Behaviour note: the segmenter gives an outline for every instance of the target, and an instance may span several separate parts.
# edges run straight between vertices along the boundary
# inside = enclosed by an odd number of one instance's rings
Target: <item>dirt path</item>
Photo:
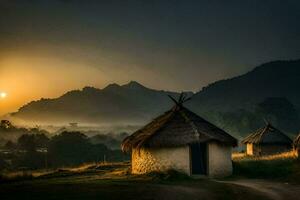
[[[299,200],[300,198],[300,186],[291,185],[287,183],[274,182],[262,180],[250,179],[240,179],[242,180],[228,181],[216,181],[219,182],[229,184],[237,185],[253,189],[263,194],[270,199],[277,200],[281,200],[285,199],[292,200]]]
[[[208,191],[200,188],[196,188],[185,186],[176,186],[164,185],[154,186],[153,199],[168,200],[172,199],[173,200],[181,200],[186,199],[195,200],[199,199],[204,200],[210,200],[214,199],[212,195],[211,196],[211,191]]]

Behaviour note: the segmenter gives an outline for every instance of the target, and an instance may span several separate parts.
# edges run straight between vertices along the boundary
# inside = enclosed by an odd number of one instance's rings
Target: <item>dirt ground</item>
[[[239,186],[221,184],[219,183],[207,181],[181,182],[175,182],[154,183],[141,181],[126,182],[113,182],[109,180],[89,182],[73,183],[60,182],[57,180],[54,182],[44,180],[36,182],[35,181],[2,185],[0,187],[0,191],[1,199],[7,200],[12,199],[29,199],[34,200],[41,199],[45,200],[64,199],[85,199],[83,200],[92,199],[127,200],[132,200],[136,199],[141,200],[192,200],[196,199],[203,200],[230,200],[234,199],[241,200],[246,200],[269,199],[252,191]]]
[[[267,197],[274,200],[284,200],[282,199],[296,200],[300,199],[300,185],[293,185],[286,182],[286,183],[270,181],[253,179],[240,179],[242,180],[226,181],[217,181],[219,182],[227,184],[237,185],[245,187],[261,193],[262,194]]]
[[[224,180],[206,179],[181,179],[167,180],[155,177],[128,175],[125,169],[108,169],[76,171],[59,171],[42,176],[32,180],[14,181],[0,184],[0,198],[5,200],[14,199],[29,199],[33,200],[38,199],[48,200],[61,199],[82,199],[86,200],[90,199],[113,200],[132,200],[136,199],[141,200],[198,200],[257,200],[261,199],[272,200],[270,199],[278,200],[283,199],[296,200],[300,199],[300,186],[286,183],[277,182],[273,182],[265,180],[249,179]]]

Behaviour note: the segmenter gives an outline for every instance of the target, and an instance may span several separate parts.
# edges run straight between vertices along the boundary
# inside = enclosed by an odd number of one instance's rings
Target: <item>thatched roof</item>
[[[267,123],[265,127],[259,129],[255,132],[246,137],[243,141],[242,139],[242,143],[247,144],[247,143],[260,144],[285,144],[290,145],[292,144],[292,140],[286,135],[282,132],[274,127],[269,123]]]
[[[122,151],[129,152],[132,148],[149,147],[168,147],[181,146],[197,142],[203,142],[212,140],[229,145],[236,146],[237,144],[237,140],[226,132],[207,121],[189,110],[179,103],[177,103],[174,107],[160,116],[156,118],[151,122],[125,139],[122,144]]]
[[[296,148],[300,148],[300,132],[299,135],[295,138],[294,143],[294,147]]]

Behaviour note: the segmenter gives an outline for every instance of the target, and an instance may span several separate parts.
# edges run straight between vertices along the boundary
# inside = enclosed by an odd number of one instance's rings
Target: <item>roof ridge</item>
[[[133,148],[149,147],[168,146],[187,145],[194,142],[204,141],[215,140],[229,144],[236,147],[237,140],[223,130],[199,116],[183,106],[178,106],[176,105],[168,111],[152,120],[152,121],[123,140],[122,145],[122,150],[126,152],[130,151]]]
[[[156,129],[158,130],[153,131],[151,135],[150,133],[148,136],[147,135],[145,139],[141,141],[137,144],[137,148],[138,148],[143,145],[146,141],[158,133],[159,130],[162,129],[162,128],[174,115],[176,111],[177,110],[172,110],[169,114],[168,118],[161,124],[159,128]],[[159,118],[158,116],[156,119]]]
[[[256,131],[252,133],[247,136],[240,142],[245,143],[249,142],[250,139],[255,139],[255,137],[256,137],[262,133],[264,131],[265,127],[263,127],[256,130]]]
[[[179,110],[180,113],[182,117],[188,121],[192,128],[195,134],[198,139],[200,138],[200,134],[196,126],[192,120],[181,110]]]
[[[172,110],[171,110],[164,112],[164,113],[157,117],[152,120],[153,121],[149,123],[144,126],[140,129],[136,131],[131,135],[125,138],[122,143],[122,149],[123,151],[127,151],[126,148],[126,143],[129,143],[130,141],[130,139],[134,138],[140,134],[138,133],[142,133],[142,131],[141,130],[146,128],[150,126],[152,124],[156,122],[160,119],[166,115],[171,115],[167,117],[170,117],[173,113],[174,111]],[[150,137],[150,135],[152,135],[160,129],[159,127],[158,129],[151,134],[146,138]],[[146,140],[141,140],[143,141],[137,141],[137,145],[138,145],[142,142]],[[167,120],[162,124],[164,125],[168,120]]]
[[[267,125],[261,128],[260,128],[253,133],[244,138],[241,142],[245,144],[248,143],[259,143],[263,142],[264,139],[263,139],[265,135],[279,134],[280,136],[280,137],[284,138],[283,140],[289,141],[293,142],[292,141],[289,136],[288,136],[284,133],[270,124],[267,124]]]
[[[261,132],[259,136],[259,141],[261,141],[264,135],[265,134],[269,133],[266,131],[270,128],[269,123],[268,125],[264,127],[264,128]]]
[[[222,134],[218,133],[215,133],[219,136],[217,137],[222,137],[225,141],[227,136],[227,139],[230,138],[233,140],[235,140],[235,143],[237,143],[237,140],[225,131],[203,118],[183,106],[183,110],[184,110],[191,115],[195,116],[196,117],[201,120],[201,123],[204,123],[210,126],[213,126],[215,129],[223,131],[222,132]],[[191,120],[195,126],[197,131],[198,131],[199,135],[200,136],[200,134],[204,135],[209,138],[213,139],[215,136],[214,137],[210,136],[212,135],[206,132],[200,131],[199,130],[199,129],[197,125],[195,124],[193,120]],[[199,136],[199,140],[200,138]]]

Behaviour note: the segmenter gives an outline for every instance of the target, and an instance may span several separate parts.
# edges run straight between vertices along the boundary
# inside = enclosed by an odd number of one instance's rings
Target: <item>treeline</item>
[[[49,132],[48,132],[37,127],[33,128],[27,128],[14,126],[10,121],[6,120],[1,120],[0,123],[0,146],[2,146],[9,140],[14,141],[18,139],[21,135],[26,134],[40,134],[49,135]]]
[[[17,142],[8,141],[4,146],[3,151],[0,156],[0,168],[5,169],[29,169],[52,168],[67,166],[72,166],[88,162],[117,161],[123,161],[129,159],[128,155],[123,154],[120,150],[111,150],[103,144],[93,144],[87,136],[79,132],[69,132],[65,131],[50,138],[43,134],[24,134],[18,138]]]

